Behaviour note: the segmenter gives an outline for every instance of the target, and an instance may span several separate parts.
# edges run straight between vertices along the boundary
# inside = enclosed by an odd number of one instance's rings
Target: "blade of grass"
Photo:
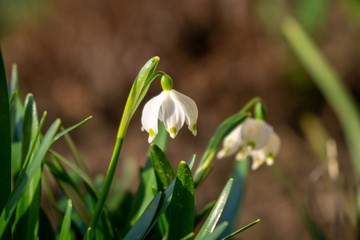
[[[31,176],[33,176],[37,169],[41,168],[41,165],[44,158],[52,143],[53,143],[53,139],[60,125],[60,120],[56,120],[50,127],[42,140],[41,145],[40,143],[39,149],[36,153],[33,160],[31,162],[24,173],[20,175],[8,200],[4,209],[1,213],[0,218],[0,238],[2,237],[5,230],[10,221],[15,209],[16,205],[24,190],[28,187],[30,180]]]
[[[226,204],[220,219],[219,222],[223,222],[225,221],[229,223],[228,227],[227,227],[222,236],[227,235],[234,231],[237,224],[239,218],[242,205],[244,200],[245,194],[246,183],[249,170],[249,160],[248,158],[241,161],[235,161],[235,166],[233,171],[231,175],[234,180],[233,186]]]
[[[358,107],[355,100],[349,93],[338,75],[325,59],[320,51],[296,21],[290,17],[286,17],[283,22],[282,31],[290,47],[308,72],[310,73],[314,81],[322,92],[336,114],[341,124],[349,149],[357,180],[358,182],[360,179],[360,150],[359,146],[360,138],[360,117]],[[357,225],[358,233],[358,237],[360,237],[360,186],[358,183],[357,190],[357,213],[358,221]]]
[[[67,206],[65,215],[63,221],[58,239],[59,240],[67,240],[71,239],[71,219],[72,207],[72,203],[70,199],[69,199],[67,203]]]
[[[54,137],[54,141],[58,140],[60,138],[66,134],[67,134],[73,130],[81,126],[92,118],[92,116],[90,116],[80,122],[72,126],[61,131]]]
[[[13,229],[15,239],[37,239],[38,235],[39,219],[41,196],[41,175],[42,171],[39,167],[32,176],[28,186],[19,200],[16,208],[16,212],[14,224],[15,228]],[[29,94],[26,99],[25,104],[25,108],[23,128],[22,155],[22,163],[24,163],[27,155],[30,154],[31,145],[36,144],[39,125],[36,106],[33,96]]]
[[[219,238],[223,233],[228,226],[228,222],[224,221],[226,222],[221,222],[214,230],[210,235],[205,238],[207,240],[215,240],[219,239]]]
[[[11,129],[10,122],[9,101],[7,80],[4,62],[3,60],[1,48],[0,49],[0,111],[1,109],[0,119],[0,165],[0,212],[2,212],[10,195],[11,191]]]
[[[97,197],[98,196],[98,192],[92,181],[91,177],[84,172],[83,170],[78,167],[72,162],[71,162],[56,152],[52,150],[50,152],[52,156],[56,158],[57,160],[58,161],[70,168],[70,170],[74,172],[78,176],[81,178],[81,179],[87,186],[91,192],[91,194]]]
[[[233,182],[233,178],[229,179],[221,193],[215,205],[212,210],[199,232],[195,239],[195,240],[199,240],[206,239],[211,236],[211,235],[215,229],[218,222],[220,218],[228,198],[232,187]]]
[[[254,221],[241,228],[234,232],[228,235],[221,240],[224,240],[231,239],[233,237],[248,229],[252,227],[260,222],[260,219],[258,219]]]
[[[80,193],[79,185],[77,185],[65,170],[57,161],[56,156],[55,158],[52,154],[52,157],[56,163],[55,164],[49,163],[51,162],[46,161],[46,164],[50,171],[54,176],[55,179],[67,197],[72,200],[74,207],[81,218],[84,222],[86,224],[88,224],[90,217],[89,210],[86,205],[84,197],[84,195]]]

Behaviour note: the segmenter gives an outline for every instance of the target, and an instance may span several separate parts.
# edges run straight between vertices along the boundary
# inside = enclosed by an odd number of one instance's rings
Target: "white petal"
[[[241,140],[241,125],[237,127],[226,137],[225,138],[223,142],[223,148],[218,152],[217,157],[217,158],[221,158],[226,157],[235,153],[240,149],[243,143]]]
[[[164,122],[165,127],[166,129],[169,133],[172,138],[174,138],[182,127],[185,121],[185,114],[183,110],[179,104],[178,103],[177,99],[173,99],[171,93],[173,90],[169,91],[163,91],[167,94],[165,99],[164,100],[160,109],[159,115],[159,119]]]
[[[172,90],[170,94],[171,94],[171,96],[181,107],[182,108],[185,115],[185,120],[187,124],[190,131],[195,135],[197,134],[197,129],[198,109],[196,103],[190,98],[187,96],[175,90]]]
[[[273,133],[271,136],[269,141],[266,146],[267,153],[268,155],[271,154],[275,159],[275,157],[278,153],[280,149],[281,145],[281,141],[278,135],[274,132]]]
[[[150,144],[158,133],[158,120],[160,108],[165,96],[162,92],[160,95],[154,97],[148,101],[145,105],[143,109],[141,120],[142,125],[143,129],[147,131],[149,134],[149,138],[148,140]]]
[[[269,140],[273,132],[273,128],[264,121],[265,120],[251,118],[247,118],[243,123],[242,126],[241,137],[246,143],[250,145],[255,149],[259,149],[265,146],[265,145]]]
[[[257,167],[256,168],[260,166],[261,164],[265,163],[269,166],[273,164],[274,163],[274,159],[278,152],[280,148],[280,139],[276,133],[274,132],[271,136],[267,144],[262,148],[258,150],[252,150],[250,154],[253,160],[253,165]]]

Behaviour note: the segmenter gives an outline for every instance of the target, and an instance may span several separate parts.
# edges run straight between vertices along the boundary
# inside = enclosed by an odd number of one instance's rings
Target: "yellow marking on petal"
[[[172,137],[175,137],[177,132],[176,128],[174,127],[173,127],[169,129],[169,132]]]
[[[155,133],[153,129],[151,127],[149,130],[149,137],[152,138],[155,136]]]

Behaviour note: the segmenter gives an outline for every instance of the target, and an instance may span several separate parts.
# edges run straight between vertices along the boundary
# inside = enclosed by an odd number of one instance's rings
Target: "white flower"
[[[197,126],[198,110],[196,104],[192,99],[177,91],[173,89],[168,90],[168,88],[157,96],[148,101],[144,107],[141,120],[144,131],[145,129],[149,134],[148,140],[150,144],[153,141],[158,132],[158,119],[164,123],[165,128],[173,139],[177,134],[184,124],[186,122],[190,131],[195,135],[197,134]]]
[[[252,159],[252,167],[251,165],[252,170],[255,170],[260,166],[265,163],[269,166],[273,164],[275,156],[278,154],[280,148],[281,142],[279,136],[275,133],[273,133],[270,138],[267,144],[262,148],[261,149],[252,151],[250,155],[251,155]]]
[[[274,133],[273,128],[262,119],[247,118],[245,121],[236,128],[224,139],[223,144],[223,148],[218,152],[217,157],[222,158],[236,153],[236,160],[243,160],[248,156],[252,156],[253,162],[252,169],[256,169],[265,162],[269,165],[273,164],[273,159],[278,152],[280,147],[280,140],[278,136]]]

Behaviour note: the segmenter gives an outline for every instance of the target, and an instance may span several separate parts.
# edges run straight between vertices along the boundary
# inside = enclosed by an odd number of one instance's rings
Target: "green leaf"
[[[260,219],[258,219],[254,221],[239,229],[223,238],[222,240],[230,239],[231,238],[250,228],[260,222]]]
[[[60,120],[56,120],[50,127],[42,140],[38,150],[34,156],[33,160],[31,161],[26,170],[21,174],[16,182],[13,190],[10,195],[5,207],[0,216],[0,238],[2,237],[5,230],[10,221],[13,214],[16,206],[19,199],[22,195],[23,191],[29,186],[30,180],[31,178],[41,166],[43,160],[52,143],[53,143],[53,139],[60,125]]]
[[[220,217],[222,213],[228,198],[232,187],[233,179],[229,179],[221,193],[214,207],[203,225],[195,239],[196,240],[207,239],[213,232],[214,231]]]
[[[249,170],[249,163],[250,159],[249,158],[239,161],[235,161],[235,166],[233,171],[231,175],[234,180],[232,190],[231,188],[230,194],[222,214],[219,221],[222,222],[227,221],[229,224],[223,235],[227,235],[234,231],[238,221],[240,217],[240,213],[242,205],[244,200],[246,187],[247,178]]]
[[[153,142],[153,144],[157,145],[164,153],[166,148],[168,138],[168,134],[165,128],[163,123],[161,122],[159,122],[158,131],[158,133],[155,138]]]
[[[19,200],[16,209],[16,213],[14,225],[14,239],[37,239],[38,237],[39,222],[41,198],[41,182],[42,168],[37,168],[31,178],[30,178],[28,187],[25,189],[23,194]],[[39,124],[37,114],[36,105],[33,97],[30,93],[25,100],[25,108],[23,128],[22,155],[22,163],[24,163],[28,154],[33,155],[31,148],[32,145],[37,145],[37,134],[39,131]]]
[[[288,17],[283,20],[282,31],[287,42],[304,67],[312,77],[314,82],[324,95],[336,114],[341,124],[350,153],[354,171],[356,176],[356,181],[360,181],[360,150],[359,146],[360,138],[360,115],[357,103],[346,88],[336,71],[332,68],[319,49],[293,17]],[[357,194],[356,199],[357,215],[360,219],[360,186],[358,184],[356,194]],[[358,239],[360,236],[360,220],[357,224],[358,234]]]
[[[92,118],[92,116],[90,116],[88,117],[82,121],[72,126],[61,131],[54,137],[54,141],[58,140],[60,138],[66,134],[67,134],[71,131],[81,126]]]
[[[218,225],[210,235],[205,238],[207,240],[215,240],[219,239],[219,238],[223,233],[228,226],[228,222],[224,221],[226,222],[220,222],[222,223]]]
[[[91,194],[97,197],[98,195],[97,189],[96,189],[90,176],[87,175],[83,170],[78,167],[72,162],[68,160],[67,159],[56,152],[51,150],[51,152],[52,156],[56,158],[57,160],[58,161],[67,166],[72,171],[76,174],[76,176],[80,177],[83,182],[87,185],[89,191],[91,191]]]
[[[57,164],[53,164],[49,162],[45,162],[48,167],[51,173],[53,174],[55,179],[64,192],[67,197],[72,200],[73,205],[77,212],[86,224],[88,224],[90,217],[89,213],[89,209],[87,207],[85,202],[84,195],[80,193],[79,187],[61,165],[57,162]],[[53,159],[58,162],[56,156],[52,155]]]
[[[1,48],[0,49],[0,108],[1,112],[0,117],[0,160],[1,158],[0,165],[0,212],[2,212],[5,207],[11,192],[11,132],[10,119],[9,104],[8,87],[6,73]]]
[[[148,164],[145,168],[141,170],[141,174],[140,177],[141,177],[139,186],[137,191],[135,195],[134,202],[130,210],[130,216],[129,214],[130,220],[128,221],[131,227],[139,218],[150,202],[153,198],[154,196],[153,189],[157,186],[156,182],[155,175],[153,168],[151,167],[150,160],[148,160]]]
[[[159,206],[159,205],[162,195],[160,191],[153,199],[147,207],[136,223],[124,238],[126,240],[133,240],[144,239],[150,227]]]
[[[182,238],[186,236],[193,231],[194,223],[195,210],[194,197],[194,185],[191,172],[187,163],[183,161],[179,164],[172,200],[169,209],[169,234],[168,232],[169,239],[178,239]]]
[[[197,226],[205,217],[206,216],[208,215],[213,208],[216,202],[214,199],[213,201],[212,201],[208,203],[196,214],[194,222],[194,226]]]
[[[173,181],[163,193],[160,204],[159,205],[158,210],[152,221],[147,233],[147,235],[150,231],[155,225],[161,217],[165,211],[169,206],[172,200],[173,193],[175,184],[175,178]]]
[[[59,238],[58,236],[58,240],[67,240],[71,239],[71,221],[72,205],[72,201],[69,199],[67,203],[66,213],[65,214],[61,228]]]
[[[152,144],[150,147],[149,153],[151,162],[155,172],[158,182],[159,187],[157,188],[160,190],[167,188],[169,184],[173,181],[176,176],[176,175],[172,167],[172,166],[166,157],[165,153],[156,145]]]
[[[26,157],[30,150],[30,146],[34,143],[36,138],[39,126],[37,111],[35,102],[34,98],[32,94],[28,94],[26,98],[24,106],[25,110],[24,115],[23,129],[22,150],[22,156],[21,161],[23,164],[26,158]]]

